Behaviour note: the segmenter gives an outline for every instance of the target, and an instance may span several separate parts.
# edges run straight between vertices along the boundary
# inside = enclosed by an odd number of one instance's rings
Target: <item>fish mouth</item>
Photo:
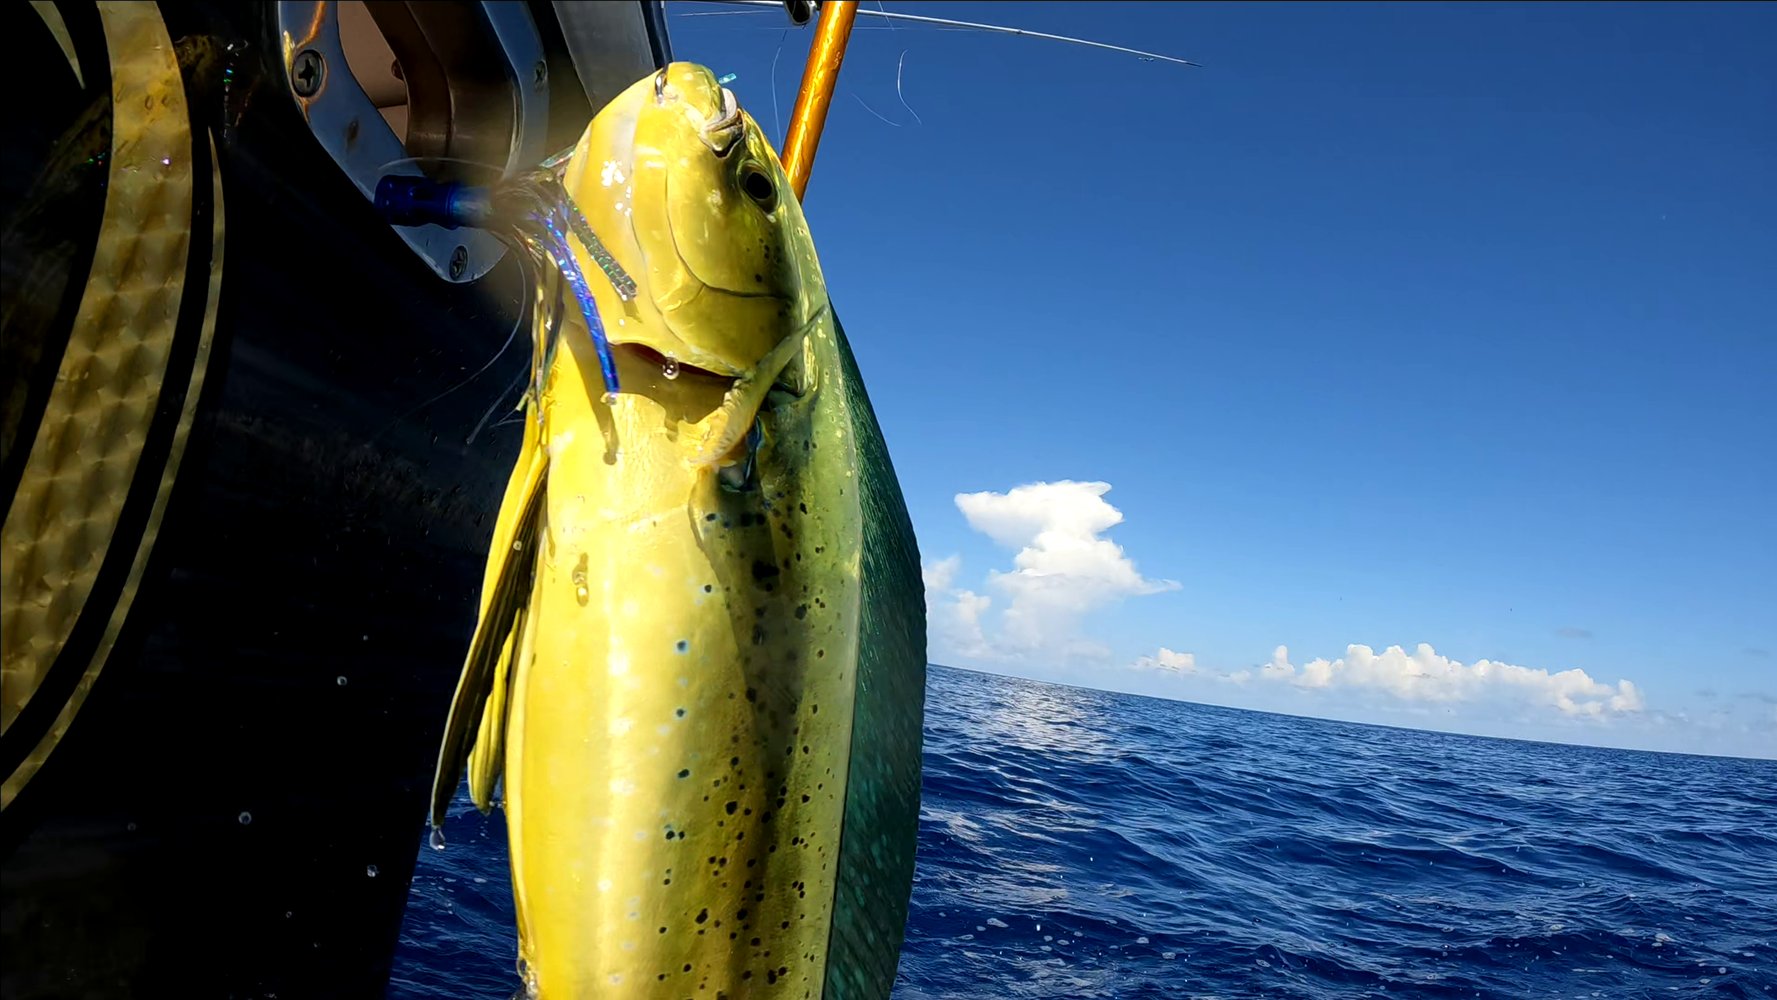
[[[700,131],[700,137],[718,158],[725,158],[740,142],[744,135],[744,123],[738,101],[732,91],[725,87],[720,90],[721,104],[713,121],[707,122]]]
[[[813,376],[804,359],[810,332],[826,313],[825,305],[806,322],[789,334],[751,369],[734,377],[676,362],[640,345],[623,345],[643,357],[676,367],[678,378],[691,377],[726,384],[720,404],[690,430],[694,444],[686,462],[693,467],[723,469],[743,462],[749,467],[760,437],[755,432],[763,409],[790,404],[804,397],[813,387]]]

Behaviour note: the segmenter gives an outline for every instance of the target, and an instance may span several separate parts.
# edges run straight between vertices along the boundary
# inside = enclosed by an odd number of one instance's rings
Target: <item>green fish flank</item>
[[[436,826],[467,767],[473,801],[490,810],[496,781],[503,789],[525,991],[544,1000],[591,996],[886,997],[893,984],[911,885],[918,806],[925,661],[923,590],[911,524],[854,358],[833,314],[807,225],[770,144],[706,68],[677,63],[627,89],[591,122],[562,180],[613,261],[637,280],[634,296],[618,296],[580,245],[623,389],[607,397],[587,327],[570,317],[551,351],[541,309],[533,337],[541,388],[526,404],[524,440],[494,529],[478,620],[441,746],[432,804]]]

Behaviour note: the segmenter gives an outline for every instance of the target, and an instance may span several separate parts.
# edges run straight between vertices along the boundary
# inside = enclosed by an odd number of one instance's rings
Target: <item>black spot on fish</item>
[[[801,513],[806,514],[808,513],[808,509],[805,502],[799,502],[798,507]]]
[[[678,772],[677,777],[682,779],[690,776],[690,769],[682,769]]]
[[[702,924],[706,922],[708,918],[708,910],[706,908],[701,910],[695,918],[695,923]],[[688,969],[691,967],[687,966],[685,967]]]
[[[675,644],[676,652],[683,653],[688,652],[689,645],[688,640],[682,639]]]
[[[684,718],[686,714],[686,710],[682,707],[676,709],[675,713],[676,717],[680,718]]]
[[[751,569],[754,580],[762,583],[779,575],[780,571],[775,565],[758,560],[754,560]]]
[[[797,620],[801,620],[805,619],[808,611],[808,607],[805,603],[797,606],[794,613]]]
[[[802,753],[806,755],[810,753],[810,746],[806,744],[802,746]]]
[[[803,803],[806,803],[810,801],[810,797],[807,793],[800,796]]]
[[[705,584],[703,587],[703,591],[706,593],[713,593],[713,585]]]
[[[718,514],[714,512],[705,514],[705,521],[713,521],[717,520]]]
[[[731,800],[725,804],[725,810],[728,815],[732,815],[737,811],[738,805],[737,801]]]
[[[817,658],[824,658],[824,649],[817,649]]]
[[[819,708],[818,703],[812,705],[811,714],[818,714]]]

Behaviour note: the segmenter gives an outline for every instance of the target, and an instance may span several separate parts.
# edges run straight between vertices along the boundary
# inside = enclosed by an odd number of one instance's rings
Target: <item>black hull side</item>
[[[272,4],[161,4],[169,35],[180,43],[198,179],[188,283],[201,289],[209,268],[211,139],[224,193],[225,253],[214,340],[191,431],[158,531],[127,515],[118,530],[151,554],[110,656],[62,739],[3,815],[3,983],[6,996],[367,997],[383,993],[423,826],[437,742],[473,624],[486,543],[518,440],[514,424],[473,431],[506,418],[527,359],[522,335],[485,373],[439,397],[492,359],[514,326],[522,279],[510,258],[472,286],[443,282],[385,226],[315,141],[286,85]],[[91,645],[124,586],[111,555],[63,658]],[[189,370],[203,307],[181,306],[175,363]],[[93,53],[91,4],[63,3],[72,33]],[[143,461],[149,463],[179,407],[167,399]],[[148,476],[137,475],[129,502],[144,511]],[[73,676],[59,659],[44,692]]]

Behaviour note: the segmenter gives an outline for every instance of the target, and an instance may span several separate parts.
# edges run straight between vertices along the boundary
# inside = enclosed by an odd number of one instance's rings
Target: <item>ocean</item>
[[[895,998],[1409,998],[1724,998],[1777,996],[1777,763],[1500,740],[1304,719],[1132,696],[938,667],[930,671],[918,868]],[[388,996],[507,999],[516,986],[513,918],[500,813],[484,820],[462,795],[451,811],[445,851],[421,850]]]

